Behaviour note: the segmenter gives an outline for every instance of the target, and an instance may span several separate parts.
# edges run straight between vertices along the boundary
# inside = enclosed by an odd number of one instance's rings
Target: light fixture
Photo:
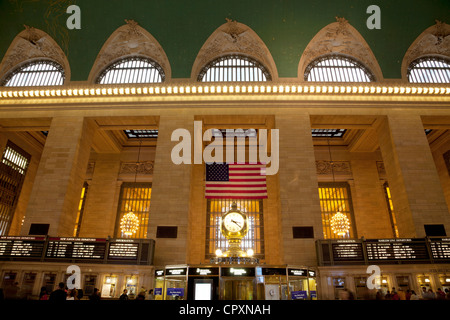
[[[120,225],[120,229],[122,233],[126,236],[131,236],[136,233],[139,228],[139,218],[131,211],[130,211],[121,218]],[[136,185],[138,168],[139,167],[140,155],[141,150],[142,140],[140,140],[138,156],[138,160],[136,164],[135,176],[134,185]]]
[[[350,222],[347,216],[339,211],[338,211],[331,217],[330,224],[331,228],[333,232],[334,233],[338,236],[342,236],[342,237],[346,235],[350,229]],[[332,160],[330,142],[329,144],[329,139],[327,139],[329,152],[331,169],[333,178],[333,182],[335,182],[334,169],[334,164]]]
[[[223,254],[222,250],[221,249],[217,249],[215,252],[215,253],[217,257],[221,257]]]
[[[252,257],[254,254],[254,250],[250,248],[251,249],[246,250],[248,251],[246,252],[248,257]]]

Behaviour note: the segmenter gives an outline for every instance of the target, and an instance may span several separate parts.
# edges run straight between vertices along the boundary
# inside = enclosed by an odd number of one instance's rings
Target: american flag
[[[267,198],[267,191],[265,169],[265,164],[260,163],[254,164],[244,163],[246,164],[224,163],[214,163],[210,164],[206,164],[206,177],[205,198],[223,199],[260,199]]]

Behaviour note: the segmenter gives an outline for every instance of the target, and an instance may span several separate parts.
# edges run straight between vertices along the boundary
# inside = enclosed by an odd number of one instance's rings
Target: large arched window
[[[414,83],[450,83],[450,59],[440,57],[432,56],[422,57],[413,61],[409,66],[407,73],[407,77],[409,82]]]
[[[363,65],[359,62],[351,58],[341,55],[328,55],[319,58],[310,63],[306,68],[304,74],[304,81],[321,82],[370,82],[375,80],[374,75]]]
[[[162,83],[165,79],[164,72],[160,65],[151,59],[142,57],[127,57],[113,63],[104,70],[97,79],[96,83],[103,84],[120,84],[143,83]]]
[[[36,60],[24,64],[15,69],[5,77],[1,84],[3,86],[12,87],[35,86],[52,86],[63,85],[65,78],[64,68],[59,64],[51,60]]]
[[[263,81],[267,81],[271,80],[271,75],[263,65],[252,58],[240,55],[229,55],[215,59],[212,61],[203,68],[199,74],[197,80],[201,82],[236,82]]]

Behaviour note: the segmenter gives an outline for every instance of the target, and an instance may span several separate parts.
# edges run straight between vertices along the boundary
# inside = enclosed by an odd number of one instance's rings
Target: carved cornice
[[[333,161],[319,160],[317,161],[316,162],[316,166],[317,174],[320,175],[332,175],[333,173],[337,175],[352,175],[351,164],[350,166],[350,161]]]
[[[236,21],[230,19],[226,19],[227,22],[214,31],[201,48],[194,63],[192,71],[191,78],[196,79],[201,69],[211,61],[222,56],[233,54],[242,54],[253,58],[265,66],[269,71],[273,79],[278,77],[274,61],[266,45],[252,29],[245,25]]]
[[[148,32],[144,29],[134,20],[125,20],[126,24],[120,27],[115,31],[111,35],[105,43],[99,53],[89,76],[89,82],[95,82],[96,77],[100,74],[102,70],[112,63],[121,58],[129,56],[140,56],[147,57],[158,63],[164,71],[166,81],[171,75],[171,68],[167,57],[162,47],[156,39]]]
[[[402,76],[406,79],[407,69],[412,61],[423,56],[430,55],[441,55],[450,57],[450,25],[440,21],[436,20],[436,24],[426,29],[413,43],[407,51],[404,57],[402,65]]]
[[[153,170],[154,162],[152,161],[146,161],[144,162],[138,162],[140,163],[132,162],[122,162],[120,167],[119,174],[153,174]]]
[[[44,58],[50,59],[60,64],[64,69],[66,82],[70,77],[70,69],[68,61],[63,51],[58,45],[48,34],[43,31],[30,26],[24,25],[25,29],[16,36],[4,57],[0,66],[0,78],[1,78],[21,64],[35,59]]]
[[[304,72],[307,66],[318,57],[328,54],[341,54],[350,56],[358,60],[371,70],[377,81],[383,80],[381,69],[372,51],[364,39],[355,28],[351,26],[345,18],[336,17],[337,21],[326,26],[316,34],[316,35],[310,42],[304,51],[300,60],[298,74],[302,81],[304,78]]]

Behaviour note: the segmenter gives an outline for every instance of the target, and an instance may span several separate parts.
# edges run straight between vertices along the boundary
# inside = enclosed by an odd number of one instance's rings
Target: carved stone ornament
[[[156,39],[148,32],[140,26],[133,20],[125,20],[126,24],[115,30],[104,44],[97,57],[89,76],[89,82],[95,82],[95,80],[106,67],[117,60],[124,57],[131,56],[140,56],[149,58],[158,63],[164,71],[165,79],[170,79],[171,75],[171,70],[169,62],[164,50]]]
[[[191,76],[192,79],[196,79],[202,68],[210,62],[219,57],[232,54],[240,54],[251,57],[259,62],[267,68],[273,79],[278,78],[275,63],[266,45],[252,29],[245,25],[236,21],[230,19],[226,19],[227,22],[214,31],[201,48],[193,65]]]
[[[344,18],[336,17],[337,22],[332,23],[321,29],[305,48],[299,63],[298,76],[302,82],[304,79],[304,71],[309,64],[321,56],[328,54],[343,54],[354,58],[364,64],[374,75],[377,81],[383,80],[381,69],[372,51],[364,39],[356,29],[350,25],[348,21]]]
[[[44,58],[52,60],[60,64],[64,70],[66,82],[70,77],[70,67],[67,59],[64,53],[57,43],[46,33],[41,30],[25,25],[25,30],[19,33],[12,42],[3,59],[0,66],[0,79],[4,78],[6,74],[12,71],[20,65],[27,62],[37,59]]]
[[[122,162],[121,164],[119,173],[122,174],[153,174],[153,170],[154,162],[152,161],[147,161],[143,162],[138,162],[140,163],[132,162]]]
[[[347,175],[351,175],[352,173],[351,167],[349,161],[336,161],[330,162],[332,161],[318,160],[320,161],[316,161],[316,166],[317,174],[320,175],[332,175],[333,173],[339,175],[343,174]]]
[[[402,62],[402,76],[406,79],[407,70],[412,61],[418,58],[429,55],[441,55],[450,57],[450,25],[440,21],[436,20],[436,24],[426,29],[413,43],[407,51]]]

